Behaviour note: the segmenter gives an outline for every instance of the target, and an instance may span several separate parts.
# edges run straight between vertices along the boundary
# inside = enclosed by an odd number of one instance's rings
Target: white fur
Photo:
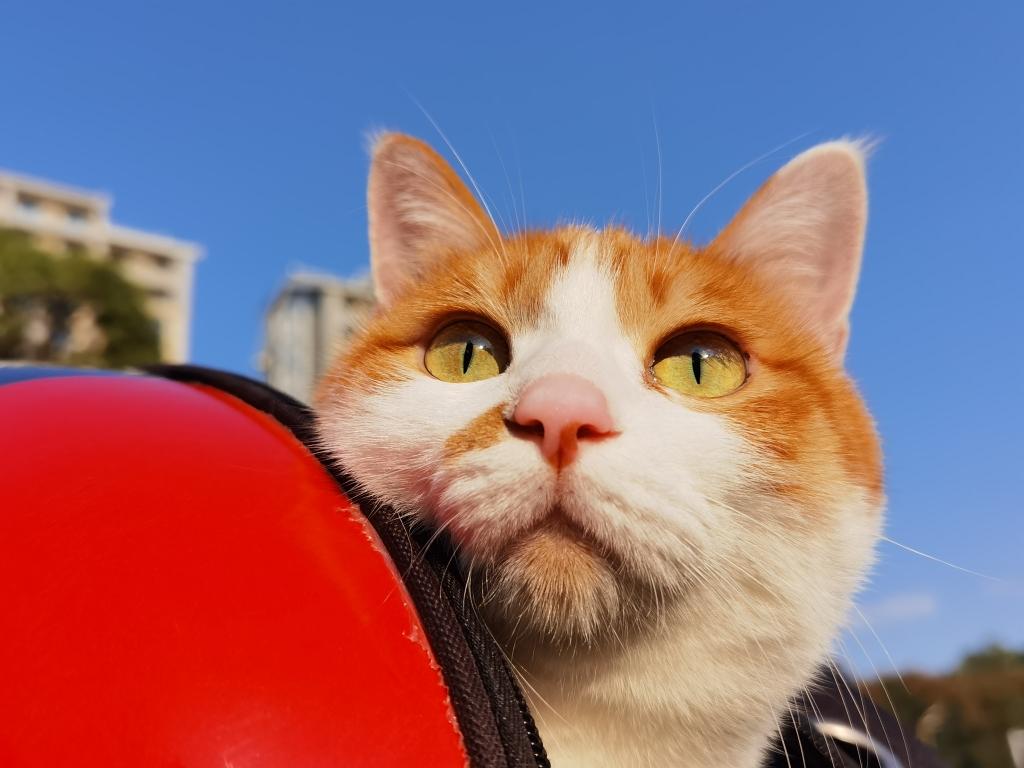
[[[878,517],[862,490],[838,483],[814,514],[830,524],[811,530],[777,522],[805,518],[807,510],[791,509],[760,482],[767,460],[725,418],[688,409],[684,398],[664,395],[644,383],[644,360],[624,333],[616,311],[613,279],[601,266],[596,233],[581,233],[568,266],[554,277],[538,324],[511,338],[512,364],[501,376],[470,384],[446,384],[417,371],[406,381],[381,386],[372,394],[344,392],[321,408],[319,429],[334,455],[367,489],[399,509],[421,515],[450,530],[473,568],[499,555],[504,544],[542,519],[557,502],[569,518],[647,579],[663,597],[644,632],[621,644],[611,641],[565,651],[534,644],[507,648],[520,675],[554,766],[666,766],[755,768],[787,703],[823,659],[871,556]],[[510,414],[519,392],[539,376],[568,370],[590,379],[606,395],[617,436],[582,446],[577,460],[559,476],[548,467],[534,443],[511,434],[487,449],[469,452],[453,463],[444,461],[444,441],[482,413],[502,403]]]

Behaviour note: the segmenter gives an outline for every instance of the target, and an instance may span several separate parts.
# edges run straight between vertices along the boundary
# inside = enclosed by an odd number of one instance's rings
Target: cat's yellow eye
[[[505,370],[509,361],[508,347],[501,334],[489,326],[477,321],[458,321],[442,328],[431,341],[426,351],[425,366],[434,377],[445,382],[460,383],[474,382],[496,376]]]
[[[721,397],[737,390],[747,379],[746,358],[734,343],[719,334],[707,331],[692,331],[677,335],[664,344],[657,352],[654,359],[653,374],[660,383],[684,394],[706,398]]]

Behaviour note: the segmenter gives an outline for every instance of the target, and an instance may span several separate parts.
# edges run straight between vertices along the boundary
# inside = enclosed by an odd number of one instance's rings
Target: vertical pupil
[[[695,381],[699,384],[701,383],[701,372],[703,356],[698,350],[691,353],[691,359],[692,369]]]
[[[472,341],[467,341],[463,352],[462,363],[463,374],[467,374],[473,356],[474,348]]]

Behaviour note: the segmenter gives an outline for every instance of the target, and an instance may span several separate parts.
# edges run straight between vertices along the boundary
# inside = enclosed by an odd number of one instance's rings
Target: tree
[[[16,359],[119,368],[153,363],[159,360],[159,341],[156,323],[145,311],[143,291],[124,278],[115,265],[78,253],[54,256],[35,248],[25,234],[0,229],[0,359]]]
[[[1007,737],[1008,730],[1024,728],[1024,653],[995,646],[991,646],[965,657],[957,669],[949,675],[933,676],[916,673],[904,674],[902,678],[888,677],[864,686],[873,699],[881,704],[892,703],[896,715],[905,725],[914,726],[919,736],[933,744],[952,768],[1013,768]]]

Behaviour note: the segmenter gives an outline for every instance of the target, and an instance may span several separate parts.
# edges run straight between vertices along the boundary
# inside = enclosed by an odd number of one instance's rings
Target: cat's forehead
[[[542,330],[552,333],[583,334],[590,338],[624,337],[638,348],[646,348],[682,327],[702,324],[732,329],[742,336],[779,323],[782,317],[771,297],[744,265],[730,264],[710,250],[666,238],[644,239],[620,229],[595,229],[577,226],[517,235],[484,252],[455,254],[439,263],[437,268],[407,299],[410,312],[429,311],[432,316],[449,312],[471,312],[487,317],[513,337]]]
[[[640,358],[649,357],[668,336],[682,329],[703,326],[723,330],[741,345],[756,345],[765,356],[789,355],[795,349],[791,314],[745,265],[731,263],[710,249],[700,249],[666,238],[642,239],[624,230],[574,226],[510,236],[476,252],[454,252],[439,260],[384,312],[378,314],[356,348],[373,379],[403,378],[416,365],[414,350],[425,343],[437,329],[459,315],[477,316],[495,324],[520,350],[527,339],[552,344],[564,337],[585,337],[593,343],[628,343]]]
[[[526,332],[537,329],[568,332],[585,332],[589,335],[611,334],[622,330],[624,319],[634,320],[642,314],[648,317],[657,302],[649,280],[651,245],[619,230],[598,230],[582,227],[570,227],[546,233],[529,234],[507,241],[505,258],[496,261],[501,277],[501,313],[513,332]]]
[[[532,325],[539,330],[588,337],[609,337],[621,333],[620,308],[621,293],[614,288],[619,281],[613,273],[604,239],[597,231],[580,230],[568,243],[567,258],[552,269],[543,294],[543,301],[536,316],[532,318]]]
[[[580,374],[613,389],[617,374],[637,369],[642,355],[623,327],[620,307],[622,292],[615,287],[620,281],[615,273],[604,238],[597,231],[579,230],[568,244],[567,257],[552,267],[535,312],[509,332],[513,353],[519,361],[515,377],[528,379],[558,371]]]
[[[543,345],[549,355],[556,353],[566,339],[585,338],[593,349],[609,348],[615,359],[633,371],[637,360],[649,360],[661,344],[682,329],[706,328],[726,334],[743,349],[756,350],[762,361],[786,366],[791,358],[808,356],[818,342],[803,332],[783,297],[760,279],[755,271],[708,248],[699,248],[667,238],[643,239],[623,230],[574,226],[512,235],[475,251],[454,251],[434,260],[432,267],[375,317],[345,357],[359,368],[364,384],[407,379],[421,368],[422,348],[442,326],[461,316],[479,317],[500,329],[517,354]],[[621,350],[629,346],[629,361]]]

